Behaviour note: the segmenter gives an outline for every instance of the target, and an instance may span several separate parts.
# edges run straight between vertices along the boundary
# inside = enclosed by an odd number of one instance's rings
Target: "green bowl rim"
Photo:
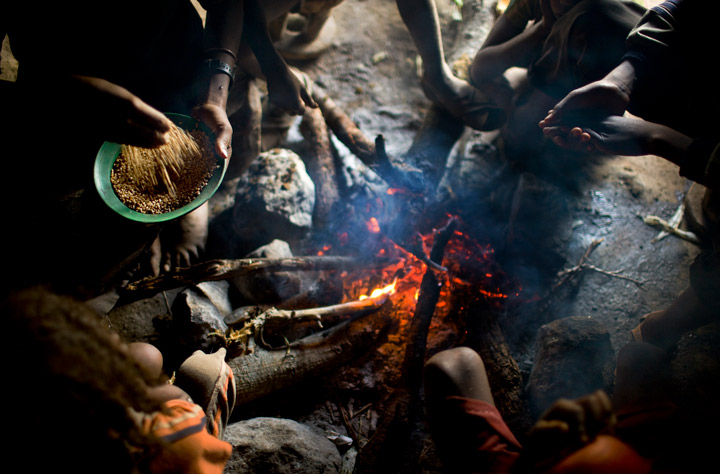
[[[97,153],[94,166],[94,180],[95,186],[102,200],[113,210],[122,216],[134,221],[146,223],[155,223],[164,222],[178,218],[194,210],[207,201],[218,189],[223,179],[229,161],[216,154],[220,166],[211,177],[208,183],[194,200],[180,208],[166,213],[158,214],[147,214],[136,211],[126,206],[116,195],[110,182],[110,178],[113,164],[120,152],[121,145],[113,142],[104,142]],[[190,116],[173,113],[164,114],[180,127],[187,129],[198,126],[211,137],[215,135],[203,123]]]

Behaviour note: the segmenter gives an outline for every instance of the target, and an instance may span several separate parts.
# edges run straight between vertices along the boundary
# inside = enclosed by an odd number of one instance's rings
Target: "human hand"
[[[67,83],[69,94],[64,95],[72,101],[67,106],[78,115],[78,120],[87,121],[88,128],[96,129],[107,141],[144,147],[156,147],[167,143],[167,134],[173,123],[161,112],[155,109],[124,88],[103,79],[85,76],[69,76]]]
[[[540,128],[550,127],[577,116],[587,115],[589,113],[596,115],[622,115],[626,109],[630,100],[629,93],[615,82],[607,79],[603,79],[586,85],[572,91],[549,111],[547,116],[539,122]]]
[[[232,135],[233,131],[226,112],[225,107],[221,106],[210,101],[205,101],[194,108],[192,113],[195,118],[205,124],[215,134],[215,150],[217,154],[225,159],[229,159],[232,153]]]
[[[604,429],[612,427],[615,421],[612,405],[608,396],[603,391],[599,390],[593,393],[574,400],[560,399],[553,404],[540,418],[528,434],[528,439],[524,455],[528,457],[525,461],[538,466],[546,466],[551,465],[590,442]]]
[[[303,72],[291,67],[284,67],[274,73],[267,74],[268,93],[270,102],[278,109],[292,115],[303,115],[306,106],[313,108],[318,106],[312,98],[310,91],[312,82],[308,76]]]
[[[562,125],[543,128],[545,136],[550,137],[555,144],[563,148],[579,151],[597,152],[627,156],[637,156],[651,153],[650,149],[653,138],[662,135],[662,126],[640,119],[613,115],[593,120],[584,119],[578,122],[577,126],[571,127]]]

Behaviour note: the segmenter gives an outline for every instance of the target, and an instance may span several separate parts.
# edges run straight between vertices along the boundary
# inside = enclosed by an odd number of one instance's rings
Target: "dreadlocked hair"
[[[147,397],[146,390],[150,382],[136,364],[127,356],[127,352],[119,337],[109,330],[98,315],[86,305],[70,298],[51,293],[42,288],[31,288],[10,295],[2,304],[1,313],[4,324],[2,347],[11,375],[5,379],[5,394],[16,394],[15,404],[24,408],[11,410],[11,426],[21,432],[13,434],[11,452],[32,463],[32,471],[42,471],[44,465],[54,470],[63,465],[74,472],[98,472],[127,473],[144,472],[149,458],[161,448],[160,442],[142,433],[131,411],[150,413],[161,409],[159,405]],[[46,440],[40,449],[32,439]]]

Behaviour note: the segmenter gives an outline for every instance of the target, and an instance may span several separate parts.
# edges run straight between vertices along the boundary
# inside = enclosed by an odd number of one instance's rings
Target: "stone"
[[[611,395],[614,382],[615,354],[610,339],[609,331],[605,327],[589,316],[576,316],[556,320],[544,325],[538,330],[534,363],[528,380],[527,391],[532,417],[537,418],[559,398],[573,399],[602,389]]]
[[[223,317],[231,313],[227,292],[230,283],[223,281],[219,282],[205,282],[193,287],[187,288],[176,297],[172,307],[174,331],[179,345],[186,347],[185,351],[188,355],[198,349],[211,354],[224,345],[221,334],[226,332],[228,328]],[[222,310],[213,301],[217,301]],[[225,296],[221,295],[224,289]]]
[[[324,436],[308,426],[292,420],[278,418],[260,417],[229,424],[223,438],[233,446],[233,452],[224,472],[232,474],[253,474],[257,473],[270,474],[328,474],[339,473],[343,462],[336,446]]]
[[[244,277],[232,279],[232,283],[247,304],[270,304],[284,301],[298,294],[301,290],[302,284],[301,277],[294,272],[268,272],[264,271],[253,277]],[[271,242],[256,249],[245,256],[245,258],[269,258],[276,259],[293,257],[293,254],[288,243],[282,240],[276,239]]]
[[[107,312],[107,317],[113,330],[117,331],[126,341],[133,341],[150,342],[157,337],[158,330],[155,324],[158,318],[170,318],[170,306],[180,290],[170,290],[163,293],[159,293],[151,297],[125,304],[115,306]]]
[[[293,256],[293,254],[288,243],[279,239],[275,239],[267,244],[260,247],[246,255],[246,258],[288,258]]]
[[[276,238],[284,240],[292,244],[301,240],[311,229],[315,198],[315,187],[300,157],[294,151],[283,149],[274,149],[260,154],[243,176],[238,184],[233,211],[233,228],[235,236],[242,241],[262,245]]]

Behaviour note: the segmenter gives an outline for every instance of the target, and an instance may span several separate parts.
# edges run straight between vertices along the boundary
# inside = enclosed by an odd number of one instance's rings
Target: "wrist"
[[[606,76],[606,80],[620,91],[626,98],[628,103],[636,80],[636,72],[633,65],[630,61],[626,60],[614,69]]]
[[[677,165],[682,166],[686,153],[692,142],[691,138],[666,126],[654,124],[649,137],[649,141],[648,146],[650,153],[664,158]]]

